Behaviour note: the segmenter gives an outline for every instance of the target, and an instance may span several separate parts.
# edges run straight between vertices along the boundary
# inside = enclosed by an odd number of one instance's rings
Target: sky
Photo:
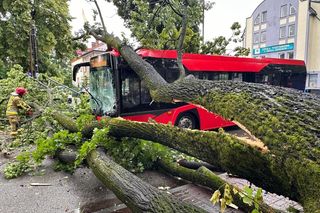
[[[216,3],[211,10],[205,12],[205,33],[204,37],[206,41],[210,40],[221,35],[223,36],[230,37],[231,35],[231,28],[232,23],[238,21],[241,25],[244,30],[246,18],[251,16],[254,10],[263,0],[212,0]],[[117,8],[110,3],[108,3],[104,0],[97,0],[104,15],[104,19],[108,31],[112,31],[115,35],[120,36],[122,32],[129,37],[130,35],[130,31],[124,27],[124,23],[122,19],[117,15]],[[72,24],[71,22],[74,31],[79,30],[83,26],[84,20],[88,20],[91,23],[93,23],[92,18],[92,9],[95,9],[95,5],[93,3],[89,3],[85,0],[70,0],[70,13],[73,18]]]

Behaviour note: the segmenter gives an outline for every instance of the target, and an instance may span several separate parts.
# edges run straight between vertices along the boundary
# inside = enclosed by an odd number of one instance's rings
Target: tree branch
[[[182,16],[182,23],[181,30],[178,43],[177,54],[178,52],[177,63],[179,68],[180,74],[179,79],[183,79],[185,76],[185,69],[182,62],[182,58],[184,50],[183,49],[183,45],[186,34],[187,25],[188,13],[188,4],[187,0],[185,0],[183,4],[183,10],[184,12]]]
[[[97,0],[94,0],[94,2],[98,11],[99,16],[104,30],[104,35],[108,34],[107,33],[106,25],[105,25],[103,17],[99,6]]]

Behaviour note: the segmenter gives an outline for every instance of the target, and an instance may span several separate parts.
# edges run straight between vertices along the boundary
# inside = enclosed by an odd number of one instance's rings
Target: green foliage
[[[253,206],[254,204],[254,208],[252,212],[252,213],[256,213],[260,212],[260,206],[263,201],[262,189],[260,188],[257,189],[255,193],[254,192],[252,188],[248,186],[245,186],[242,191],[239,192],[239,194],[242,199],[242,201],[246,204],[250,206]]]
[[[75,171],[75,168],[73,164],[66,164],[62,162],[58,161],[54,164],[54,166],[53,167],[55,171],[62,171],[67,172],[71,174]]]
[[[33,152],[28,151],[20,153],[16,158],[16,161],[7,165],[4,171],[5,177],[9,179],[17,177],[22,175],[35,169],[37,165],[41,165],[41,163],[45,158],[47,156],[54,156],[57,151],[65,149],[67,145],[73,144],[80,145],[82,138],[80,133],[70,133],[65,130],[63,130],[56,133],[50,138],[40,138],[34,143],[38,146],[36,148]],[[56,168],[64,169],[65,170],[71,167],[66,166],[62,166],[62,164],[57,164]]]
[[[37,147],[35,151],[31,154],[35,162],[39,164],[44,160],[45,156],[49,155],[50,156],[54,156],[55,153],[59,150],[64,150],[66,146],[66,145],[73,144],[80,144],[82,138],[81,133],[70,133],[66,130],[62,130],[54,134],[53,137],[49,138],[42,138],[37,140],[36,143]]]
[[[39,71],[44,72],[57,71],[60,66],[66,67],[66,63],[69,62],[68,58],[72,55],[73,47],[70,23],[71,19],[68,8],[68,0],[62,0],[56,1],[48,0],[44,0],[40,1],[36,1],[35,8],[35,24],[37,28],[37,36],[39,63]],[[10,67],[14,64],[21,64],[25,71],[29,69],[29,41],[31,21],[31,14],[32,6],[29,0],[4,0],[0,2],[0,52],[2,53],[0,56],[0,61],[3,61],[6,66]]]
[[[87,126],[88,123],[92,123],[94,121],[95,117],[94,115],[88,114],[82,114],[77,118],[76,122],[78,129],[81,130],[83,129],[83,127]]]
[[[211,41],[204,42],[206,43],[201,46],[201,53],[204,54],[211,54],[224,55],[228,55],[231,53],[227,53],[228,46],[232,44],[237,44],[241,42],[242,42],[241,33],[241,26],[238,22],[234,22],[230,28],[232,30],[232,34],[231,37],[227,38],[223,36],[218,36],[220,37],[215,38]],[[246,56],[250,53],[250,49],[245,48],[240,46],[236,46],[238,47],[235,47],[232,54],[236,56]]]
[[[17,156],[17,157],[15,162],[10,163],[6,166],[4,170],[4,174],[5,178],[10,179],[15,178],[22,175],[23,174],[30,171],[31,170],[31,166],[29,162],[30,160],[30,152],[24,152]]]
[[[117,0],[113,0],[113,3],[118,7],[118,13],[125,21],[127,27],[131,30],[133,35],[144,47],[160,49],[176,49],[178,39],[181,26],[181,19],[180,15],[182,12],[182,2],[177,0],[171,1],[157,1],[135,0],[123,1]],[[193,1],[188,1],[189,4],[188,9],[188,25],[186,36],[184,43],[184,48],[186,52],[199,52],[201,38],[198,27],[201,22],[203,14],[203,6],[200,1],[191,0]],[[208,0],[204,8],[208,11],[212,6]]]
[[[0,61],[0,79],[3,79],[7,77],[6,74],[8,70],[7,69],[5,66],[5,65],[1,59]]]
[[[38,79],[35,80],[25,75],[21,66],[19,65],[14,65],[7,74],[9,78],[0,79],[0,92],[1,90],[0,99],[0,128],[5,129],[8,125],[5,114],[7,103],[11,93],[15,90],[16,87],[21,86],[27,88],[28,94],[23,97],[24,100],[33,107],[34,115],[41,114],[41,116],[36,119],[31,121],[31,118],[26,116],[21,110],[20,113],[21,127],[19,130],[19,134],[13,144],[19,146],[32,143],[42,137],[47,137],[48,134],[51,134],[61,128],[51,117],[51,112],[53,109],[62,111],[73,117],[77,116],[79,112],[83,111],[88,112],[88,102],[81,102],[75,111],[72,106],[71,106],[66,103],[67,97],[71,92],[60,86],[49,81],[46,75],[40,75]],[[56,77],[53,79],[59,82],[64,82],[64,77]],[[41,84],[37,83],[40,81],[41,79]],[[29,120],[31,122],[25,122]]]
[[[234,50],[235,54],[233,55],[238,56],[248,56],[250,53],[250,48],[247,48],[239,46],[237,48],[236,46]]]
[[[227,46],[229,45],[229,41],[223,36],[219,36],[211,41],[207,41],[201,48],[201,53],[204,54],[211,54],[224,55],[226,54]]]
[[[33,157],[29,159],[20,160],[20,154],[17,158],[17,161],[9,164],[6,168],[6,177],[13,178],[31,170],[35,164],[40,164],[46,155],[53,155],[57,150],[62,149],[68,144],[73,143],[80,143],[81,139],[81,133],[69,134],[65,131],[62,131],[56,134],[51,138],[46,137],[58,131],[62,128],[56,121],[52,119],[51,113],[53,109],[62,111],[73,117],[79,116],[78,112],[87,111],[88,107],[88,103],[86,98],[81,99],[86,102],[80,104],[76,111],[70,105],[66,104],[66,96],[71,93],[62,87],[54,85],[51,87],[46,77],[40,76],[38,80],[42,79],[42,84],[40,84],[34,80],[26,76],[23,72],[21,66],[15,65],[8,73],[8,78],[0,80],[1,91],[3,91],[0,96],[2,100],[0,107],[1,107],[1,125],[4,129],[7,125],[5,121],[6,116],[5,115],[7,101],[11,92],[18,86],[22,86],[28,89],[28,94],[24,99],[25,101],[33,106],[34,114],[41,114],[41,116],[31,121],[24,123],[23,122],[30,118],[21,114],[21,119],[22,125],[19,129],[19,134],[12,143],[8,143],[9,148],[20,148],[27,147],[34,143],[38,146],[33,153],[29,152],[29,155]],[[55,81],[63,82],[63,78],[56,77]],[[41,111],[37,111],[40,105]],[[21,155],[26,156],[23,152]]]
[[[228,204],[229,205],[234,205],[232,203],[235,197],[239,195],[243,203],[249,206],[253,206],[254,204],[254,210],[253,208],[252,213],[259,213],[260,211],[260,206],[263,202],[262,189],[258,187],[255,193],[251,187],[246,186],[241,190],[233,186],[231,191],[231,187],[229,184],[225,184],[215,191],[210,199],[214,206],[215,204],[220,202],[220,208],[221,212],[224,212]],[[224,187],[224,190],[222,198],[221,195],[220,188],[221,188]]]

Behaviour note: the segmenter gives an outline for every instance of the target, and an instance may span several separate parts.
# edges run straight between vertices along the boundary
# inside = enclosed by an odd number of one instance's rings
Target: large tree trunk
[[[275,192],[289,197],[302,203],[307,211],[314,212],[320,209],[319,192],[318,187],[320,178],[319,165],[309,160],[301,161],[305,158],[298,158],[290,156],[286,156],[285,153],[262,150],[260,146],[255,147],[228,134],[222,133],[181,129],[168,125],[144,123],[128,121],[121,119],[113,119],[109,122],[110,134],[119,137],[134,137],[157,142],[178,150],[205,161],[225,170],[231,173],[247,179],[257,185],[271,192]]]

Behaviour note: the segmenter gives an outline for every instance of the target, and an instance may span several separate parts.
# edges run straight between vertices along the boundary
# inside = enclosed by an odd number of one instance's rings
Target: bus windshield
[[[110,68],[100,67],[101,68],[96,68],[91,70],[90,73],[90,92],[93,96],[90,101],[90,104],[92,108],[97,114],[104,115],[108,115],[112,114],[116,112],[116,96],[115,85],[112,72]]]

